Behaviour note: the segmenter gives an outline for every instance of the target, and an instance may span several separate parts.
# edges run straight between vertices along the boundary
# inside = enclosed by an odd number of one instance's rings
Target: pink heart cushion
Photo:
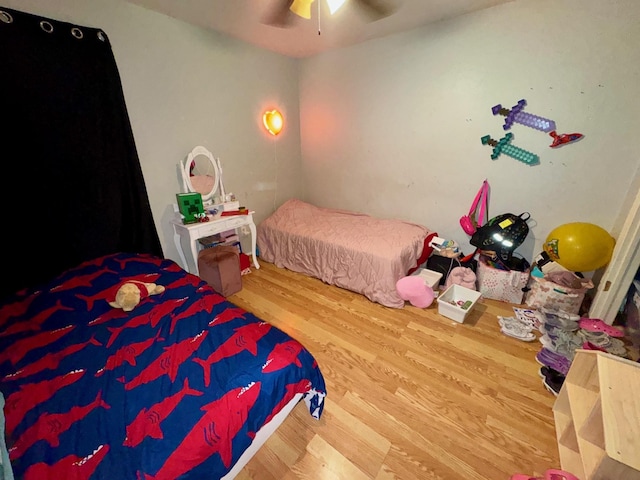
[[[396,289],[400,298],[409,302],[414,306],[421,308],[426,308],[430,306],[434,299],[435,295],[432,288],[425,283],[424,279],[418,276],[407,276],[398,280],[396,284]]]

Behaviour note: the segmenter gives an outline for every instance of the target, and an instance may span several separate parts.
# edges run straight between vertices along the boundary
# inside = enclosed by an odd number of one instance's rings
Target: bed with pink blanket
[[[396,293],[396,282],[411,272],[427,259],[431,252],[430,239],[437,234],[426,227],[401,220],[376,218],[366,214],[342,210],[318,207],[297,199],[287,201],[258,226],[257,241],[261,259],[280,267],[318,278],[327,283],[362,294],[370,300],[389,307],[402,308],[405,303]]]

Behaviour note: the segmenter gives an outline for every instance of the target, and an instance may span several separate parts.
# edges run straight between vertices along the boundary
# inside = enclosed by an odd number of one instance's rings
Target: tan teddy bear
[[[149,283],[132,280],[130,281],[126,281],[119,285],[115,294],[113,300],[108,299],[109,305],[115,308],[122,308],[122,310],[128,312],[133,310],[141,301],[143,299],[151,295],[160,294],[165,291],[165,287],[154,283]]]

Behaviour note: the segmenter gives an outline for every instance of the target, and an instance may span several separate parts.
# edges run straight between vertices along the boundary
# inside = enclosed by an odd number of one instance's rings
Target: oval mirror
[[[203,204],[207,205],[213,203],[213,199],[218,190],[221,183],[221,173],[219,163],[207,149],[201,146],[196,146],[189,154],[181,166],[181,171],[183,182],[183,186],[186,192],[196,192],[202,195]]]

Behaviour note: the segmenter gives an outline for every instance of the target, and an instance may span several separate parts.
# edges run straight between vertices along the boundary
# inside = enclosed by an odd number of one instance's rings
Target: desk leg
[[[199,275],[198,264],[198,240],[195,238],[190,238],[190,245],[191,253],[194,264],[194,272],[193,272],[195,275]]]
[[[249,223],[249,228],[251,233],[252,251],[252,255],[253,263],[256,269],[257,269],[261,268],[257,260],[256,254],[257,244],[257,236],[256,227],[254,222],[250,222],[252,223]]]
[[[177,232],[175,225],[173,226],[174,234],[174,242],[177,250],[184,269],[189,272],[189,267],[186,259],[184,253],[181,242],[181,237]]]

